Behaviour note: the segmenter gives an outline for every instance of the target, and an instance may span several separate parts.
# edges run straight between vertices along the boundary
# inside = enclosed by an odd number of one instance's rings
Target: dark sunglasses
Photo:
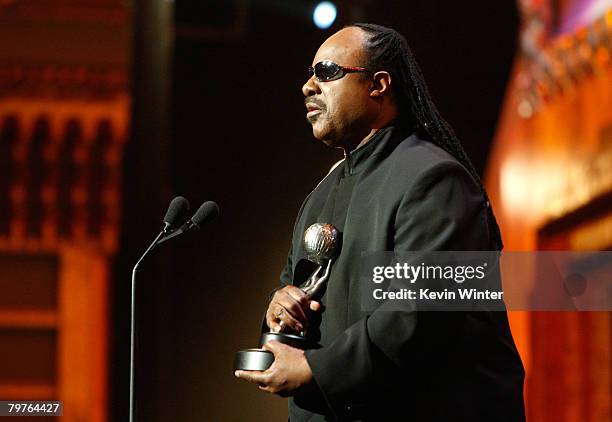
[[[369,72],[368,69],[360,67],[342,66],[328,60],[317,62],[314,66],[309,66],[308,71],[308,76],[309,80],[314,74],[318,81],[323,82],[335,80],[342,78],[346,73],[359,72]]]

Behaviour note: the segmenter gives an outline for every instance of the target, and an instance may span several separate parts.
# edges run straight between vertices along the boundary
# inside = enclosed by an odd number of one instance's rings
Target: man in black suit
[[[392,29],[370,24],[355,24],[332,35],[317,51],[308,79],[302,89],[314,136],[330,147],[343,149],[346,157],[321,182],[306,199],[298,215],[287,265],[281,276],[281,285],[270,301],[265,320],[271,331],[318,331],[322,349],[303,351],[273,341],[264,347],[275,354],[275,363],[266,371],[237,371],[236,376],[259,384],[262,390],[290,397],[289,421],[361,420],[366,421],[524,421],[523,389],[524,371],[511,336],[505,312],[418,312],[406,310],[364,310],[361,301],[364,286],[360,284],[359,265],[362,253],[379,251],[502,250],[501,238],[484,187],[454,134],[433,105],[416,63],[404,38]],[[342,232],[342,249],[333,265],[326,291],[318,302],[310,299],[296,286],[297,267],[306,257],[301,241],[305,229],[315,222],[331,223]]]

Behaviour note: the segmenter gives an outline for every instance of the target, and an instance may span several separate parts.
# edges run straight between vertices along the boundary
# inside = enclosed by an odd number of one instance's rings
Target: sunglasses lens
[[[339,65],[330,61],[324,61],[317,63],[314,67],[314,73],[320,81],[328,81],[334,78],[338,74],[341,69]]]

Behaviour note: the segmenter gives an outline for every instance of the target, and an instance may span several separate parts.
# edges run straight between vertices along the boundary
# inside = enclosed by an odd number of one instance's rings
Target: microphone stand
[[[134,422],[134,415],[135,411],[134,402],[135,356],[135,314],[136,304],[135,300],[136,280],[136,273],[142,261],[157,244],[160,239],[166,234],[170,224],[165,223],[165,227],[157,236],[137,262],[133,268],[131,280],[131,313],[130,317],[131,321],[130,326],[130,381],[129,390],[130,388],[129,397],[129,422]]]
[[[177,220],[178,214],[188,209],[188,203],[186,199],[181,196],[174,198],[164,219],[164,227],[137,262],[132,270],[131,289],[130,355],[130,380],[129,411],[129,422],[134,422],[135,405],[134,400],[135,368],[135,341],[136,323],[135,319],[136,313],[136,273],[141,263],[144,259],[154,247],[163,242],[195,228],[200,228],[201,225],[215,218],[219,212],[218,205],[211,201],[203,203],[193,217],[186,222],[178,229],[172,229],[173,224],[168,222]]]

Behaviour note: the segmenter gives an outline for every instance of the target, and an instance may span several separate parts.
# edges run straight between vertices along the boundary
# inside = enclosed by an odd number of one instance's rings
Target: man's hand
[[[271,341],[263,345],[263,348],[273,353],[275,358],[273,363],[266,371],[245,371],[239,370],[234,372],[236,377],[258,384],[260,389],[284,397],[291,396],[314,389],[314,382],[311,369],[304,355],[304,351],[286,345],[275,341]]]
[[[309,324],[307,313],[309,310],[314,311],[318,311],[322,308],[320,303],[312,300],[300,289],[295,286],[289,285],[275,292],[270,303],[266,313],[266,322],[271,331],[276,332],[282,331],[287,326],[293,332],[299,333],[305,330]]]

